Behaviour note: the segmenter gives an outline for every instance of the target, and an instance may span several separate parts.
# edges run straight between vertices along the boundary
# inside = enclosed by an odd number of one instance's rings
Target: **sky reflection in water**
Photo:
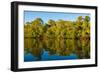
[[[85,59],[90,58],[90,52],[86,50],[89,50],[90,44],[89,45],[89,40],[86,41],[77,39],[48,39],[42,40],[30,38],[25,38],[24,41],[25,46],[23,47],[25,48],[24,51],[24,62],[38,61],[42,61],[57,60],[65,60],[80,59]],[[83,43],[85,46],[82,46]]]

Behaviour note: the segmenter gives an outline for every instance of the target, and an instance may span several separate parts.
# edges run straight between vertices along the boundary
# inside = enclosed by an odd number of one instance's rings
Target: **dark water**
[[[44,40],[40,39],[28,38],[24,38],[24,60],[25,62],[36,61],[40,61],[55,60],[65,60],[80,59],[86,59],[90,58],[90,41],[89,39],[85,40],[75,39],[57,39],[59,38],[51,39],[46,39]]]

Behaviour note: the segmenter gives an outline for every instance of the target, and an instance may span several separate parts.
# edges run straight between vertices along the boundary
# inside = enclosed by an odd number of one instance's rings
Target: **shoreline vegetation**
[[[85,16],[85,17],[80,16],[75,20],[77,21],[66,21],[62,19],[60,19],[56,21],[52,19],[49,19],[45,24],[42,19],[43,18],[37,18],[34,20],[30,22],[26,22],[24,25],[24,45],[25,53],[30,53],[36,57],[40,58],[43,53],[43,49],[47,50],[47,52],[48,50],[50,55],[56,55],[54,54],[65,56],[67,56],[71,54],[76,54],[78,57],[78,59],[85,59],[90,58],[90,24],[91,26],[90,22],[90,18],[89,16]]]
[[[25,39],[26,37],[39,38],[43,39],[43,38],[47,39],[45,38],[60,38],[67,39],[72,38],[77,39],[81,38],[80,39],[88,38],[89,40],[90,36],[90,18],[89,16],[85,16],[84,18],[81,16],[79,16],[76,21],[67,21],[60,19],[57,21],[51,20],[53,19],[48,20],[47,24],[46,22],[45,24],[41,18],[37,18],[31,22],[26,22],[24,25],[24,35]]]

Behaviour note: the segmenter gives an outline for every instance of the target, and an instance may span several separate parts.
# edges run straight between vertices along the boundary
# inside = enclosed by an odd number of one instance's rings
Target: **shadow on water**
[[[59,39],[61,38],[57,39],[59,38],[47,39],[43,39],[45,40],[36,38],[35,39],[33,38],[24,38],[24,60],[25,62],[34,61],[40,61],[55,60],[64,60],[79,59],[86,59],[90,58],[90,41],[89,39],[85,40],[75,39]]]

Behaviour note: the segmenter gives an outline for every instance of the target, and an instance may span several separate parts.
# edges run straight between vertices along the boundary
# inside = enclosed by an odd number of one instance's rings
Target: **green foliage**
[[[87,22],[91,21],[90,20],[90,17],[89,16],[85,16],[85,19],[83,19]]]
[[[46,38],[67,38],[65,39],[70,38],[75,38],[73,39],[78,38],[79,40],[79,38],[83,39],[86,38],[90,38],[90,18],[89,16],[85,16],[84,18],[81,16],[80,16],[75,20],[77,21],[67,21],[60,19],[56,21],[52,20],[53,19],[48,20],[47,24],[46,22],[45,24],[41,18],[37,18],[31,22],[26,22],[26,24],[24,26],[24,33],[25,37],[32,37],[37,38],[41,37],[43,40],[44,36]]]
[[[50,19],[49,21],[48,19],[48,25],[52,26],[56,24],[54,20]]]
[[[28,49],[25,49],[26,53],[30,52],[36,56],[40,57],[42,53],[43,52],[41,48],[45,48],[50,51],[50,54],[66,55],[70,55],[72,53],[77,53],[79,57],[79,58],[83,58],[86,57],[86,58],[90,57],[90,41],[89,43],[90,39],[90,18],[89,16],[85,16],[85,17],[80,16],[75,20],[77,21],[67,21],[60,19],[56,21],[55,21],[51,19],[46,22],[48,23],[44,23],[42,19],[41,18],[37,18],[31,22],[26,22],[24,26],[24,34],[25,42],[24,40],[25,45],[24,47]],[[27,38],[31,38],[32,39],[27,39]],[[41,43],[40,41],[41,39]]]

